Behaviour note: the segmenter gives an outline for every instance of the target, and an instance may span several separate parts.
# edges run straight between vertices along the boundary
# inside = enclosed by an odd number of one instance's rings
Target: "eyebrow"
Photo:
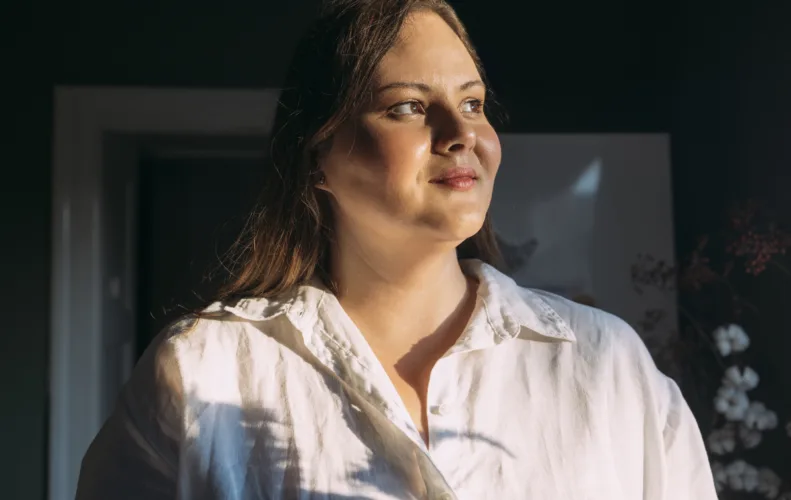
[[[431,87],[425,83],[415,82],[393,82],[377,89],[377,94],[389,90],[403,88],[412,89],[416,89],[427,93],[431,91]],[[485,84],[480,80],[471,80],[459,86],[459,91],[464,91],[476,86],[480,86],[485,88]]]

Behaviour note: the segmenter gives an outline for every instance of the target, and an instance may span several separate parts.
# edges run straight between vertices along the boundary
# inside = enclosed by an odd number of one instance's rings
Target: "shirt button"
[[[450,411],[450,409],[448,405],[444,404],[438,404],[431,407],[431,413],[438,416],[443,416],[447,415]]]

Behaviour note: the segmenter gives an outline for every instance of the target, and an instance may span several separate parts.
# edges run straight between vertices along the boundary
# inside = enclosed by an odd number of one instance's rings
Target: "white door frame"
[[[106,133],[139,134],[228,135],[269,135],[278,95],[275,89],[249,90],[217,90],[102,87],[55,87],[54,115],[50,375],[49,462],[48,499],[53,500],[70,500],[74,498],[81,459],[102,423],[103,340],[107,333],[101,328],[103,315],[102,295],[108,286],[107,277],[102,275],[102,238],[101,231],[102,197],[103,143]]]

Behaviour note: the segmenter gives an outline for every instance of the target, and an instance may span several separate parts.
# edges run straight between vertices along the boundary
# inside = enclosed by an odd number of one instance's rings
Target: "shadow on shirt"
[[[203,400],[197,393],[182,394],[185,385],[171,347],[161,347],[164,340],[183,331],[191,323],[185,320],[163,333],[142,358],[118,400],[115,410],[94,440],[82,461],[76,500],[267,500],[311,499],[366,500],[373,498],[436,499],[452,489],[428,456],[374,405],[344,381],[353,378],[339,365],[334,373],[317,361],[303,344],[280,340],[322,376],[325,388],[333,392],[343,419],[342,424],[365,449],[355,453],[363,458],[351,465],[343,465],[351,458],[341,449],[328,451],[320,422],[302,422],[286,408],[266,408],[255,402],[239,404]],[[487,436],[444,429],[432,429],[433,446],[448,440],[474,441],[472,448],[495,448],[504,459],[513,455],[505,446]],[[254,387],[261,381],[243,369],[234,374],[241,388]],[[463,458],[467,470],[474,470],[475,452]],[[305,448],[323,449],[321,454],[307,453]]]
[[[405,499],[436,499],[450,490],[441,474],[422,451],[398,429],[382,416],[365,412],[348,412],[347,423],[368,448],[368,458],[365,464],[352,466],[343,473],[345,477],[327,478],[331,482],[343,485],[343,492],[332,492],[332,484],[314,484],[315,474],[305,470],[307,466],[322,467],[322,463],[310,465],[310,457],[303,456],[294,438],[294,427],[276,418],[274,412],[261,408],[248,408],[222,403],[205,403],[196,425],[182,444],[180,472],[190,477],[180,485],[180,497],[198,500],[236,499],[273,500],[309,499],[368,500],[373,497]],[[504,454],[513,456],[503,445],[485,436],[459,433],[451,430],[437,430],[431,434],[436,442],[452,439],[472,439],[497,448]],[[343,452],[338,449],[337,460],[344,461]],[[308,426],[304,432],[315,432],[313,427]],[[318,433],[315,440],[321,441]]]

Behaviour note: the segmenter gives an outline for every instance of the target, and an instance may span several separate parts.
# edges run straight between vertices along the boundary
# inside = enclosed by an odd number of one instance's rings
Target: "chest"
[[[428,389],[430,378],[430,372],[426,371],[415,373],[408,373],[400,372],[393,366],[385,368],[385,372],[393,386],[400,399],[400,402],[410,417],[411,421],[423,439],[424,443],[428,441],[428,413],[427,409]]]
[[[403,407],[424,442],[429,444],[429,402],[433,399],[429,393],[432,379],[436,380],[436,385],[440,386],[447,385],[447,375],[442,369],[454,361],[441,359],[458,338],[458,334],[439,335],[436,339],[428,338],[408,348],[401,346],[381,346],[374,342],[369,345],[376,359],[376,368],[381,368],[383,375],[380,379],[381,384],[390,383],[398,397],[397,404]]]
[[[324,498],[333,495],[352,495],[367,498],[439,498],[442,491],[452,491],[458,499],[543,498],[620,499],[623,491],[619,477],[639,476],[639,431],[622,426],[615,415],[608,414],[603,395],[581,387],[573,376],[559,377],[505,357],[491,360],[481,356],[444,360],[431,372],[431,379],[407,380],[395,370],[387,374],[391,380],[369,379],[370,394],[360,388],[352,390],[344,377],[331,376],[324,368],[289,359],[287,353],[260,370],[250,365],[243,384],[233,391],[243,395],[243,401],[206,405],[192,413],[197,417],[188,427],[189,443],[184,453],[186,471],[209,471],[198,479],[238,490],[238,498],[289,498],[287,489],[311,492],[311,497]],[[405,422],[378,401],[390,382],[413,421],[428,439],[428,446],[422,446],[410,436]],[[623,449],[613,450],[612,432],[620,427],[620,433],[634,433],[635,454]]]

